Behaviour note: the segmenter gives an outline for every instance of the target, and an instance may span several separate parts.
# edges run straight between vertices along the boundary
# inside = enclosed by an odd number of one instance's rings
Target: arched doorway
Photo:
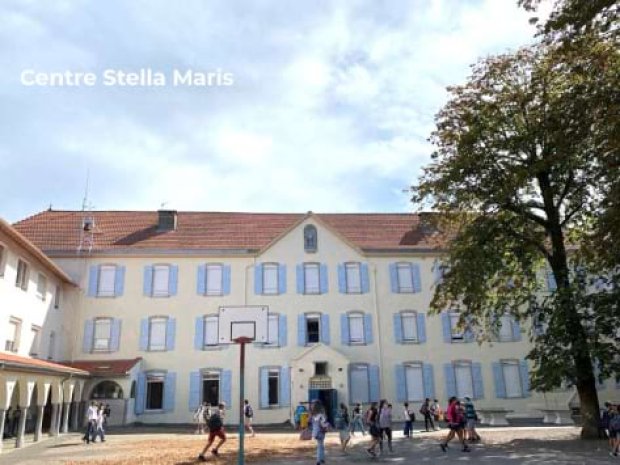
[[[91,391],[90,400],[103,404],[107,411],[109,411],[109,416],[106,420],[108,425],[116,425],[123,424],[126,410],[126,403],[124,391],[120,385],[114,381],[108,380],[104,380],[95,385]]]
[[[109,380],[105,380],[100,382],[92,389],[90,398],[97,401],[101,400],[118,399],[124,399],[122,387],[118,383]]]

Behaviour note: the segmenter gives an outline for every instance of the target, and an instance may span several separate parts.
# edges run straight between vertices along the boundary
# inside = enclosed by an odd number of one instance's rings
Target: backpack
[[[609,429],[615,431],[620,431],[620,414],[616,414],[610,418],[609,425]]]
[[[213,413],[210,417],[208,423],[208,425],[209,429],[215,431],[221,429],[223,425],[222,420],[219,414],[217,413]]]
[[[252,418],[253,416],[253,412],[252,407],[248,404],[245,409],[245,416],[249,418]]]

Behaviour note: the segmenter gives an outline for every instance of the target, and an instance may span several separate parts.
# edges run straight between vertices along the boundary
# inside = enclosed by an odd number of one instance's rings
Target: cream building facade
[[[203,213],[166,211],[154,212],[45,212],[15,224],[16,230],[33,241],[78,286],[69,291],[72,311],[58,321],[68,336],[61,352],[66,365],[91,373],[81,388],[81,400],[100,399],[113,405],[112,423],[189,423],[199,402],[226,402],[228,423],[238,418],[239,347],[217,344],[217,314],[221,306],[268,305],[270,344],[249,344],[246,355],[246,397],[254,407],[256,424],[292,422],[296,406],[319,397],[329,406],[389,399],[395,406],[405,401],[418,405],[425,398],[472,397],[489,421],[501,423],[506,413],[511,418],[543,418],[549,422],[569,421],[568,408],[576,402],[573,389],[543,395],[529,391],[526,358],[530,326],[505,318],[495,342],[478,345],[471,331],[454,326],[458,316],[447,312],[430,317],[428,306],[440,275],[441,239],[418,215],[371,214],[363,215]],[[618,398],[619,387],[610,379],[601,388],[603,397]]]

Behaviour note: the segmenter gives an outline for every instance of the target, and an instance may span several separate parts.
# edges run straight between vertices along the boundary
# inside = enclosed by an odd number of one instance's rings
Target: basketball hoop
[[[250,338],[251,337],[241,336],[243,337],[238,337],[233,340],[235,343],[242,344],[253,342],[254,339]]]

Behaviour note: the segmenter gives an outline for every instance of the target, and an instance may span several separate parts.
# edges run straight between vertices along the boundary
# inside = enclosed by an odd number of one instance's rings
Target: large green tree
[[[600,254],[592,253],[591,246],[601,241],[614,218],[603,219],[602,212],[618,200],[614,165],[619,157],[620,61],[616,45],[595,35],[581,35],[569,48],[547,43],[482,60],[474,68],[466,84],[450,88],[450,100],[436,117],[436,129],[430,138],[436,149],[418,184],[413,187],[415,203],[438,212],[439,225],[450,238],[445,261],[446,270],[442,284],[438,286],[431,305],[434,312],[456,307],[462,311],[461,322],[477,329],[480,340],[493,333],[501,316],[507,312],[520,320],[532,321],[531,388],[547,391],[568,383],[575,386],[579,396],[584,437],[595,437],[598,432],[599,405],[595,379],[620,375],[619,345],[620,295],[619,263],[609,260],[603,264]]]

